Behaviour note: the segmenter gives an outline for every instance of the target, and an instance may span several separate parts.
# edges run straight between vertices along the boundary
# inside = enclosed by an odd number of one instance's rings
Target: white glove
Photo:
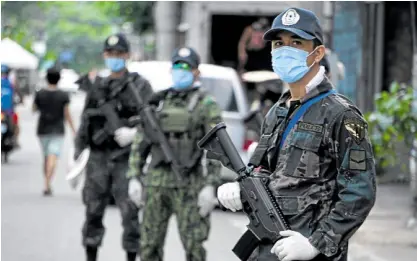
[[[198,205],[200,209],[199,208],[199,213],[201,217],[206,217],[214,208],[217,204],[217,201],[214,192],[214,187],[210,185],[203,187],[198,196]]]
[[[217,197],[220,202],[220,204],[224,206],[226,208],[234,212],[235,212],[242,209],[242,205],[240,193],[240,187],[238,182],[231,182],[233,183],[228,183],[221,185],[218,189],[217,193]]]
[[[131,178],[129,181],[128,190],[128,194],[131,201],[138,207],[142,206],[143,205],[142,196],[142,184],[135,178]]]
[[[298,232],[289,230],[285,231],[281,231],[280,234],[281,236],[285,237],[275,243],[270,252],[278,256],[279,260],[283,261],[306,260],[311,260],[317,256],[320,252],[313,246],[311,244],[308,239]]]
[[[128,145],[133,142],[134,137],[137,131],[137,129],[136,128],[122,127],[118,129],[117,129],[114,134],[114,140],[120,145],[118,146],[124,147]]]

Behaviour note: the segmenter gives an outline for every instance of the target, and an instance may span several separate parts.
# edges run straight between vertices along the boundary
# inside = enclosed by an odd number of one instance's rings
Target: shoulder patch
[[[367,124],[360,120],[361,119],[350,117],[352,118],[346,118],[343,123],[345,128],[348,132],[350,136],[354,139],[357,144],[358,144],[363,140],[365,136],[366,125]]]
[[[362,170],[362,171],[367,169],[366,162],[366,152],[365,150],[361,150],[351,149],[349,152],[349,169],[352,170]]]

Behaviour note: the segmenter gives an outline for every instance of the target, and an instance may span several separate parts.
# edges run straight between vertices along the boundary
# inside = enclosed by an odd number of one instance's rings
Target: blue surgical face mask
[[[105,64],[108,69],[109,69],[113,72],[118,72],[122,71],[125,67],[125,61],[123,58],[109,57],[110,58],[105,58]]]
[[[289,83],[293,83],[299,80],[306,75],[306,74],[314,64],[314,62],[310,67],[306,65],[308,56],[312,54],[315,50],[309,54],[308,52],[295,48],[286,46],[275,49],[271,52],[272,56],[272,66],[275,73],[285,82]]]
[[[178,89],[183,89],[189,87],[193,84],[194,80],[194,76],[192,72],[192,71],[181,69],[172,69],[172,76],[173,84],[173,88]]]

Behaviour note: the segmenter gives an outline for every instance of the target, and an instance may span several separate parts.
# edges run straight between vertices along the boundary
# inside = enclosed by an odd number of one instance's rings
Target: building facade
[[[157,2],[155,7],[156,49],[156,59],[161,60],[169,60],[172,50],[181,45],[186,45],[195,48],[201,56],[203,63],[214,63],[227,66],[235,67],[237,54],[237,41],[244,28],[259,17],[267,17],[271,22],[275,16],[289,7],[300,7],[308,9],[316,13],[320,20],[325,34],[325,43],[338,57],[345,67],[345,78],[338,82],[337,90],[351,99],[362,109],[366,111],[373,109],[373,95],[383,90],[387,90],[392,81],[396,81],[411,84],[413,77],[413,52],[413,28],[416,22],[412,18],[412,10],[417,10],[413,2],[346,2],[342,1],[330,2],[307,2],[295,1],[265,2],[261,1],[241,2]]]

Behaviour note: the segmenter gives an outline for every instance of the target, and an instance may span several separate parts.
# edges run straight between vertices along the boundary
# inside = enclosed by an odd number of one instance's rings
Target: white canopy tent
[[[26,50],[21,46],[12,40],[8,38],[1,39],[0,50],[0,55],[1,63],[7,65],[13,69],[33,69],[31,70],[37,69],[38,64],[39,60],[36,56]]]

